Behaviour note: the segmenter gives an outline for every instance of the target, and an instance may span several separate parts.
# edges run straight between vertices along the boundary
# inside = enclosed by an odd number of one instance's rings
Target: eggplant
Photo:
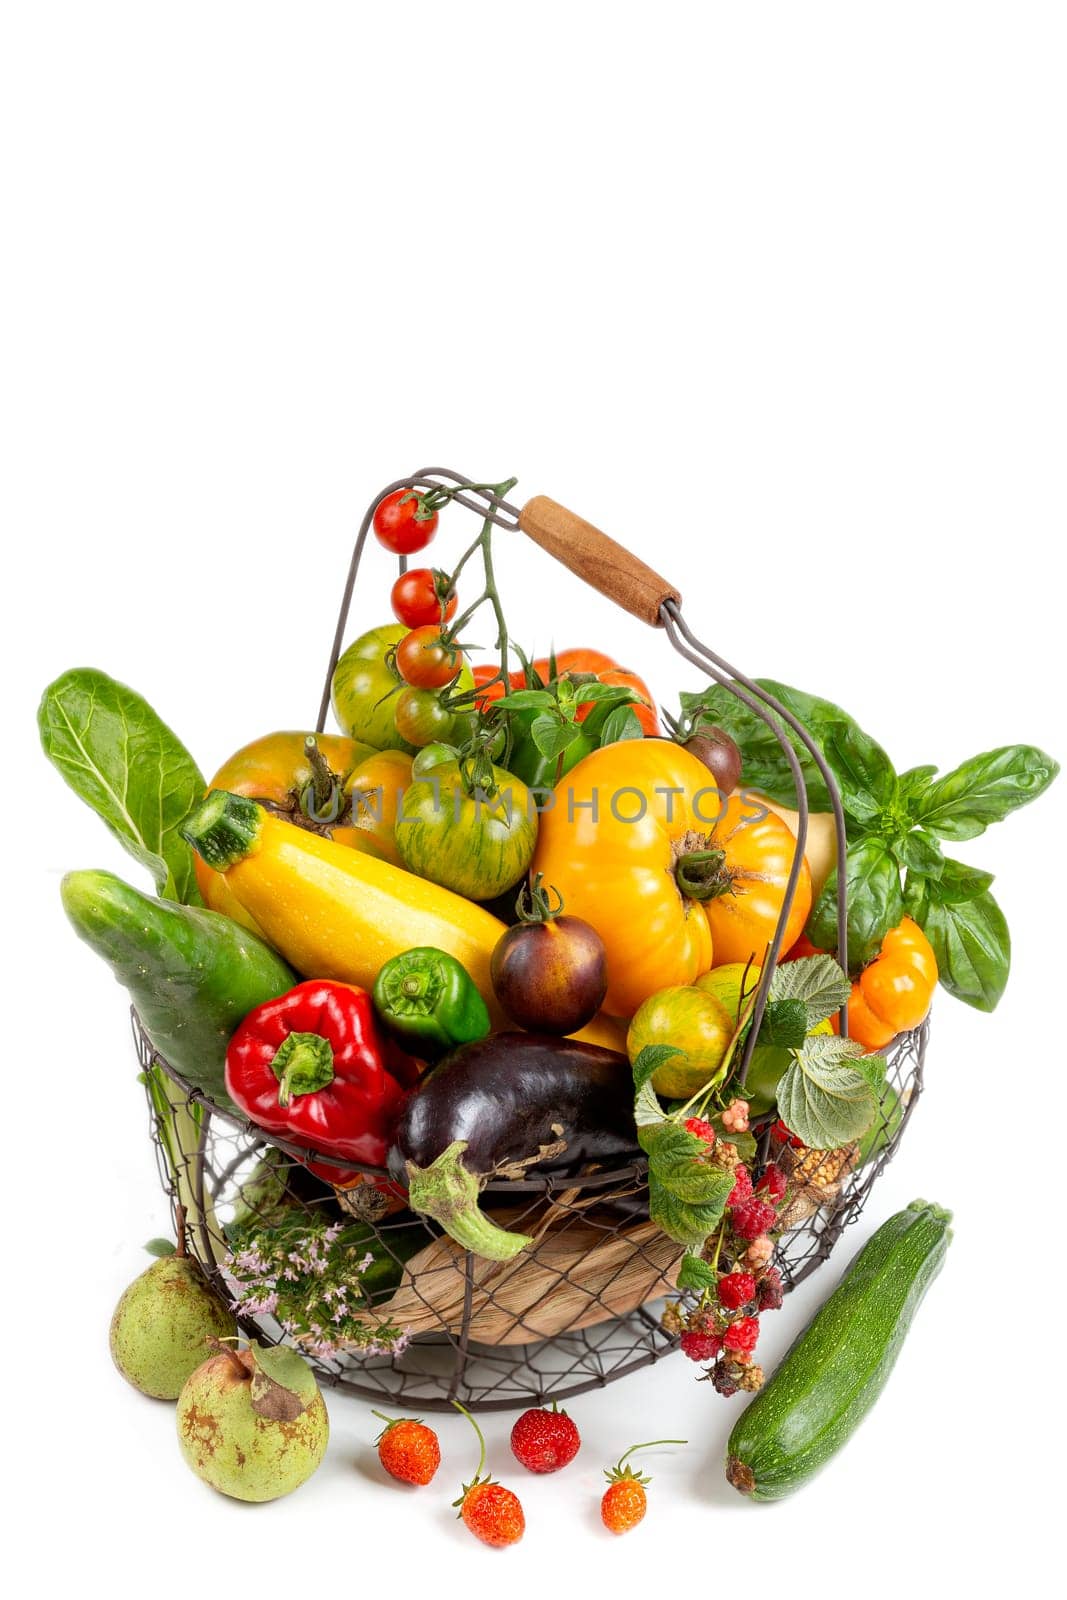
[[[458,1047],[434,1068],[404,1106],[389,1157],[390,1175],[407,1186],[412,1208],[435,1219],[460,1245],[487,1259],[509,1260],[532,1242],[528,1236],[500,1229],[479,1208],[479,1193],[489,1178],[534,1172],[567,1172],[585,1163],[634,1154],[638,1150],[633,1111],[633,1081],[627,1057],[603,1048],[553,1036],[518,1032],[498,1034]]]

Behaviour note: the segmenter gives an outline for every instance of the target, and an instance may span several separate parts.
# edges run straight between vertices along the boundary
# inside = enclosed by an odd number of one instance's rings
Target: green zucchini
[[[951,1212],[918,1199],[884,1223],[858,1254],[834,1292],[792,1346],[777,1371],[737,1421],[727,1444],[727,1480],[742,1493],[758,1501],[786,1497],[813,1476],[843,1445],[878,1398],[892,1370],[916,1310],[941,1267],[951,1238]]]

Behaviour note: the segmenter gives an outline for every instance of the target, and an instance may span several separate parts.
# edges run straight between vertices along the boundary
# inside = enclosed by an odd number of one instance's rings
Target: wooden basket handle
[[[677,589],[616,541],[591,524],[547,496],[536,496],[524,505],[518,516],[519,528],[542,548],[576,575],[625,610],[653,627],[661,626],[660,606],[670,598],[680,605],[681,597]]]

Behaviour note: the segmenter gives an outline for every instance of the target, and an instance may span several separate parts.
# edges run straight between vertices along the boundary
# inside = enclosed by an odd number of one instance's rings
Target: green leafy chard
[[[129,853],[150,871],[160,895],[189,904],[200,905],[190,847],[180,837],[177,829],[203,795],[206,782],[188,751],[140,695],[99,670],[86,668],[67,671],[46,689],[37,716],[43,751],[75,793],[96,811]]]

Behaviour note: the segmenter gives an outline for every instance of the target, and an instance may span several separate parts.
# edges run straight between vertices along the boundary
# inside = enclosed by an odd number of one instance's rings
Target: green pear
[[[198,1265],[181,1252],[155,1261],[123,1293],[114,1312],[110,1329],[110,1352],[119,1371],[135,1387],[150,1397],[175,1400],[184,1383],[210,1352],[208,1340],[237,1336],[236,1320],[210,1290]]]
[[[177,1420],[180,1447],[189,1466],[201,1479],[220,1492],[243,1501],[262,1502],[279,1498],[300,1486],[319,1467],[328,1443],[329,1427],[325,1405],[313,1374],[297,1352],[285,1347],[265,1347],[254,1341],[244,1350],[225,1345],[190,1376],[178,1399]]]

